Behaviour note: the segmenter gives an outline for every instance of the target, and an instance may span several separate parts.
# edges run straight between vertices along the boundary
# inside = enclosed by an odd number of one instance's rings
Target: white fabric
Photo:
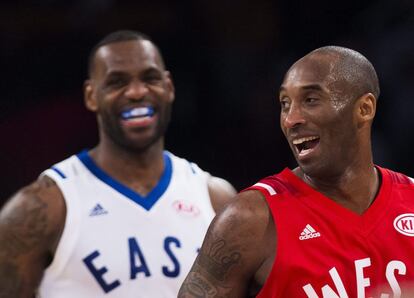
[[[80,160],[77,156],[73,156],[55,165],[56,170],[48,169],[43,173],[56,181],[65,197],[67,212],[65,227],[52,264],[46,270],[39,289],[38,296],[44,298],[148,297],[175,297],[197,254],[209,224],[214,216],[208,193],[207,181],[209,174],[203,171],[194,164],[166,152],[172,162],[172,176],[167,188],[151,209],[147,210],[106,183],[96,177]]]
[[[260,187],[265,189],[270,193],[268,194],[273,195],[277,194],[277,193],[271,186],[264,183],[261,183],[259,182],[253,185],[254,186]]]

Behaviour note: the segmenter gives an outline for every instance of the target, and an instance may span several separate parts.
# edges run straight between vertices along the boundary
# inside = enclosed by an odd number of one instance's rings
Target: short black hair
[[[107,35],[103,38],[92,48],[88,57],[88,75],[91,76],[93,70],[94,64],[95,55],[99,48],[106,45],[113,43],[121,42],[126,41],[137,40],[135,41],[146,40],[151,41],[157,49],[159,51],[158,47],[154,44],[150,37],[145,34],[138,31],[128,30],[120,30],[111,33]]]

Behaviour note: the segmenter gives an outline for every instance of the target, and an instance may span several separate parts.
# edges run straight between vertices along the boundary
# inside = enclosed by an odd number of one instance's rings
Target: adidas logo
[[[312,238],[320,237],[321,236],[319,232],[316,232],[316,231],[313,227],[308,224],[307,224],[305,228],[303,230],[300,236],[299,237],[300,240],[306,240]]]
[[[107,211],[98,203],[90,212],[89,215],[90,217],[95,216],[106,214],[109,212]]]

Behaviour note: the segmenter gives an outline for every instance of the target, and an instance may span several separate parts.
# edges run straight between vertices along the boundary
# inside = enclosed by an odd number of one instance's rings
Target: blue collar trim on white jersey
[[[92,173],[99,179],[117,191],[130,199],[147,210],[150,210],[153,206],[163,194],[166,190],[171,180],[172,172],[172,162],[170,156],[164,151],[163,155],[164,159],[164,171],[157,185],[153,188],[151,192],[145,196],[141,196],[136,192],[121,183],[117,181],[106,173],[100,168],[99,168],[91,158],[86,150],[85,150],[76,155],[79,159],[85,166]]]
[[[61,178],[66,179],[66,178],[65,174],[61,171],[55,166],[52,166],[51,169],[55,171]]]

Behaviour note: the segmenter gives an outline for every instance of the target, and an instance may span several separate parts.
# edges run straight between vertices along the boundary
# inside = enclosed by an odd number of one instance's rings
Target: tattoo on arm
[[[240,252],[235,251],[228,254],[223,254],[223,249],[225,248],[226,244],[225,240],[221,239],[218,239],[207,249],[207,253],[202,252],[198,259],[198,263],[202,268],[206,269],[208,273],[216,279],[220,281],[224,281],[227,274],[233,265],[237,264],[240,260],[241,256]]]
[[[233,266],[240,263],[241,257],[241,253],[234,248],[228,247],[225,240],[219,238],[213,240],[206,248],[202,249],[196,261],[195,266],[188,276],[180,291],[179,297],[224,297],[229,297],[232,290],[232,287],[225,286],[226,277]]]
[[[54,185],[53,181],[49,179],[41,179],[43,180],[33,184],[23,191],[10,201],[10,205],[6,204],[0,215],[0,298],[7,297],[20,297],[27,283],[31,284],[33,281],[28,281],[27,273],[31,268],[22,267],[31,265],[25,265],[23,260],[31,253],[36,250],[42,250],[50,234],[48,224],[48,204],[42,197],[42,191]]]
[[[6,298],[15,297],[21,294],[22,284],[21,278],[19,275],[17,266],[10,262],[5,261],[0,264],[0,275],[1,281],[0,294],[0,298]]]
[[[229,293],[231,290],[231,288],[220,287],[213,284],[204,276],[196,272],[190,272],[185,283],[181,289],[178,297],[195,297],[199,298],[204,297],[202,298],[213,297],[229,297]]]
[[[23,204],[18,212],[14,212],[2,220],[3,229],[8,231],[3,231],[0,235],[0,256],[3,255],[10,257],[16,257],[27,252],[44,240],[47,229],[47,207],[49,206],[36,195],[34,195],[28,204]]]

